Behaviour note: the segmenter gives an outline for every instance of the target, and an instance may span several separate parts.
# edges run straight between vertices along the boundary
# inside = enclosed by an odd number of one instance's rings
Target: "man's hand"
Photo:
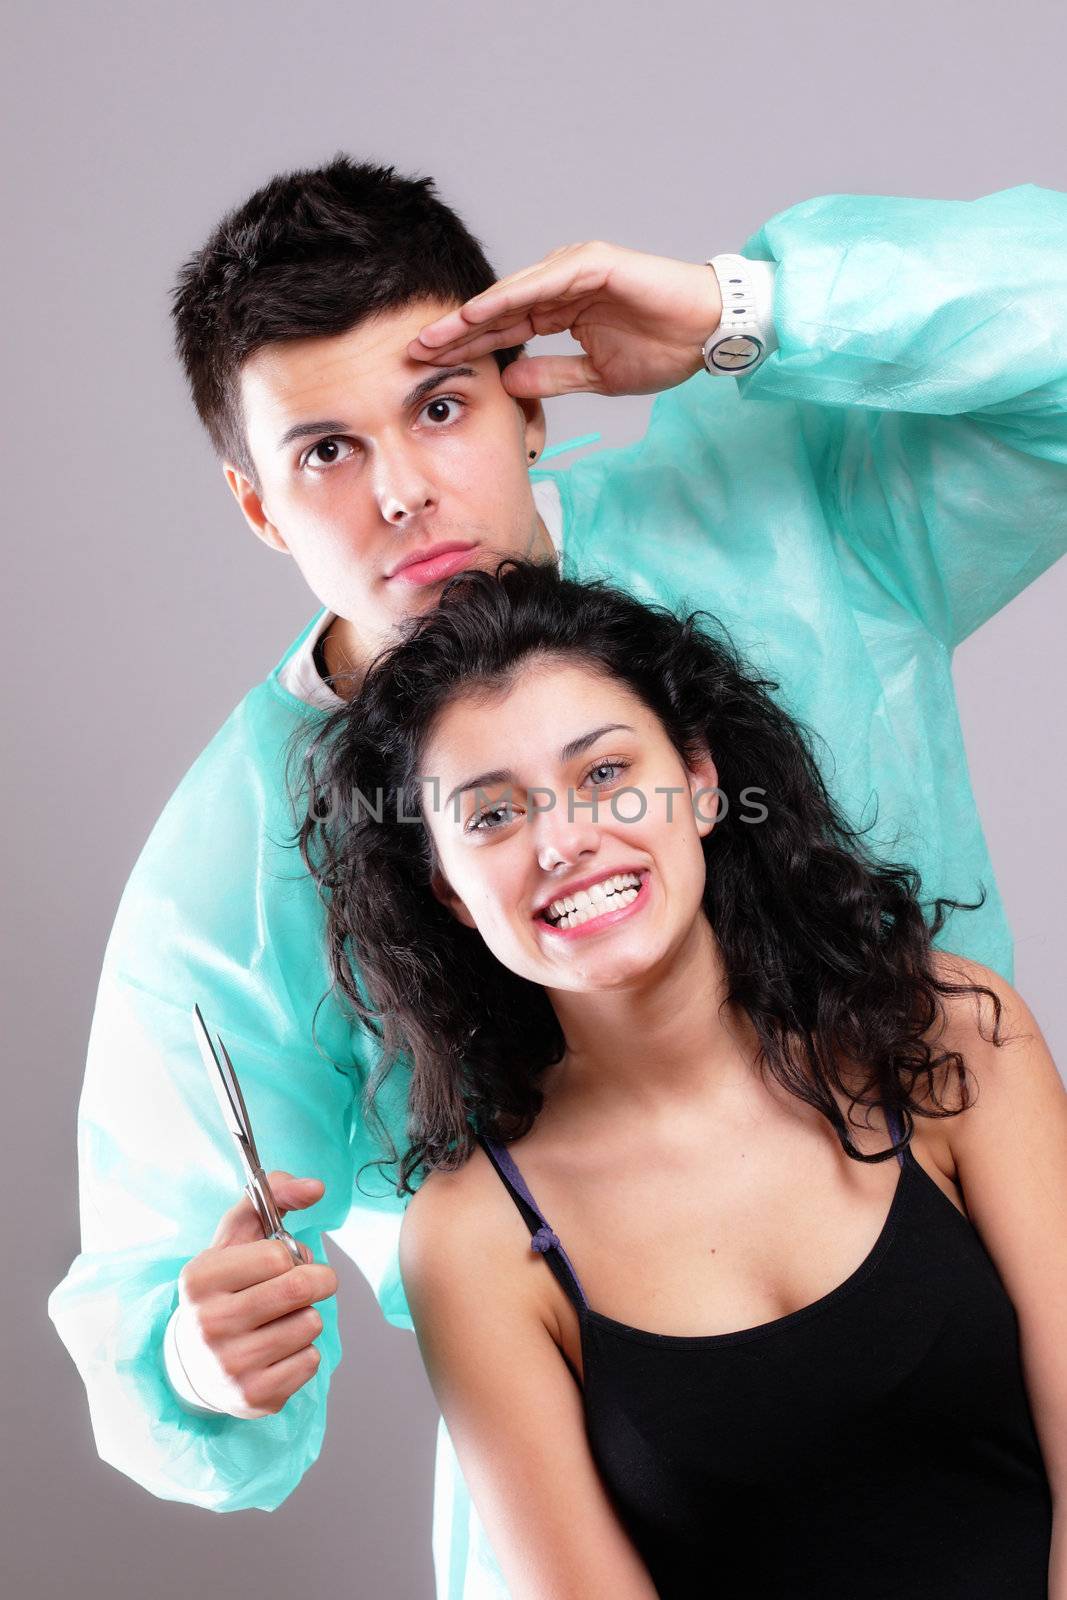
[[[614,395],[660,392],[684,381],[702,368],[702,345],[718,326],[723,305],[714,268],[663,258],[598,241],[560,247],[536,264],[507,277],[423,329],[407,348],[409,357],[447,366],[524,343],[534,336],[569,331],[585,355],[521,357],[503,370],[502,384],[514,398],[537,398],[580,392]]]
[[[179,1277],[179,1310],[174,1332],[179,1358],[196,1393],[206,1402],[233,1416],[247,1420],[277,1413],[295,1391],[309,1381],[319,1367],[319,1351],[313,1342],[324,1326],[313,1304],[335,1294],[338,1281],[332,1267],[313,1261],[302,1244],[305,1265],[295,1266],[283,1241],[266,1239],[247,1195],[223,1216],[211,1245],[186,1264]],[[314,1205],[322,1196],[324,1185],[317,1179],[297,1179],[285,1172],[273,1172],[267,1177],[281,1213]]]

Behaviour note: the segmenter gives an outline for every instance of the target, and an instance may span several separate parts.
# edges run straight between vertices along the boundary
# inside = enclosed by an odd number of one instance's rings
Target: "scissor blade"
[[[219,1045],[224,1059],[220,1059],[197,1004],[193,1006],[194,1033],[225,1123],[236,1142],[243,1161],[250,1172],[258,1165],[251,1129],[243,1099],[233,1068],[220,1038]]]
[[[224,1077],[228,1091],[236,1106],[242,1126],[253,1168],[258,1168],[260,1163],[250,1119],[237,1076],[225,1045],[220,1036],[216,1035],[219,1052],[221,1052],[220,1074]]]

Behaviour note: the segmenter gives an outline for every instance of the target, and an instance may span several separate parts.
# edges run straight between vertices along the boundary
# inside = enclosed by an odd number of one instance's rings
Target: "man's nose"
[[[382,518],[393,526],[401,527],[421,513],[432,508],[436,501],[435,490],[416,455],[396,446],[379,449],[376,456],[374,476],[374,491]]]

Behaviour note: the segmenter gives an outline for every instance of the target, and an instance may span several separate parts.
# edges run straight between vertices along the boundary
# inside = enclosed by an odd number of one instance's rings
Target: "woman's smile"
[[[600,933],[639,913],[649,901],[649,868],[636,873],[625,872],[602,879],[587,890],[578,890],[575,895],[562,894],[535,917],[535,921],[556,938],[573,939]],[[559,916],[561,906],[570,908]]]

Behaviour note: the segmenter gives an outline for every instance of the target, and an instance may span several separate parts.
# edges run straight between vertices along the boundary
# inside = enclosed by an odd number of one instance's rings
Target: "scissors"
[[[285,1229],[276,1201],[259,1158],[246,1106],[231,1060],[220,1036],[216,1036],[221,1059],[213,1044],[199,1006],[194,1004],[192,1012],[194,1032],[225,1122],[234,1140],[248,1180],[244,1188],[253,1205],[266,1237],[281,1240],[288,1250],[295,1266],[305,1264],[298,1241]]]

